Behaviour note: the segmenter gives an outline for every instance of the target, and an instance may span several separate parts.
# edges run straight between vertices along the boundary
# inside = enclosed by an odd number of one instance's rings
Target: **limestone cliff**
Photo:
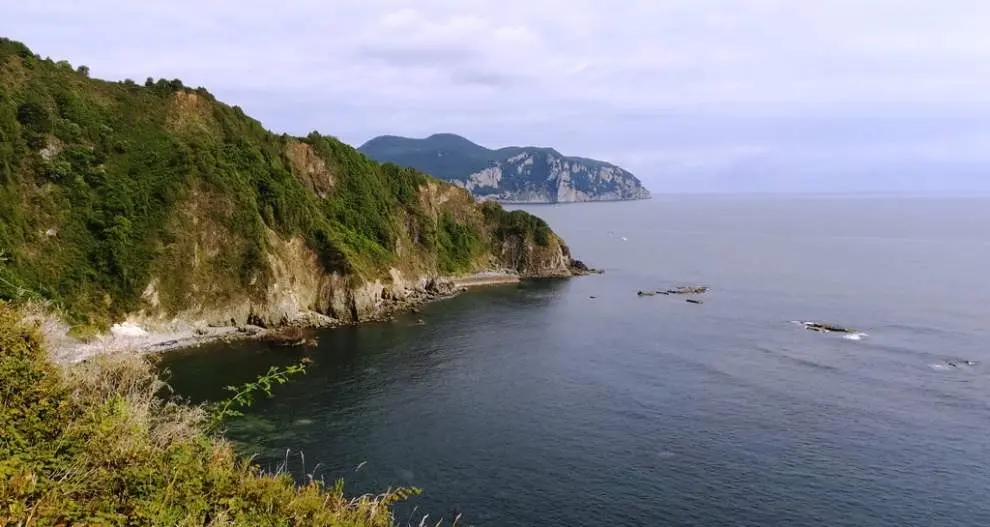
[[[513,147],[491,150],[451,134],[436,134],[424,139],[414,139],[390,136],[374,138],[360,147],[361,151],[376,160],[410,166],[469,190],[478,197],[510,202],[564,202],[649,199],[650,193],[633,174],[615,165],[591,159],[565,156],[551,148]]]

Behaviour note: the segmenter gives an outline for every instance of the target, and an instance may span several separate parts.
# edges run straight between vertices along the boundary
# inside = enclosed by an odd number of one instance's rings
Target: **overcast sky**
[[[187,85],[204,86],[227,103],[239,105],[274,131],[302,134],[315,129],[356,145],[378,134],[425,136],[435,132],[456,132],[486,146],[528,145],[553,146],[564,153],[606,159],[632,170],[654,192],[715,191],[949,191],[990,189],[990,0],[534,0],[302,1],[0,0],[0,34],[23,41],[38,54],[90,66],[93,76],[112,79],[181,78]]]

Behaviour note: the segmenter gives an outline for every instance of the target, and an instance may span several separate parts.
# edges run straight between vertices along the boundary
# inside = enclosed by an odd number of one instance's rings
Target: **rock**
[[[805,328],[809,330],[825,333],[831,332],[844,333],[854,333],[857,332],[853,329],[843,327],[832,324],[816,322],[802,322]]]
[[[288,325],[301,327],[318,328],[328,328],[336,326],[338,321],[330,317],[317,312],[309,311],[296,313],[288,322]]]
[[[638,291],[637,294],[639,296],[655,296],[656,294],[657,293],[645,291]]]
[[[198,336],[204,336],[208,334],[207,330],[203,328],[197,328],[194,333]]]
[[[413,314],[419,314],[420,312],[420,310],[416,308],[411,308],[410,312]]]
[[[590,299],[595,299],[598,297],[594,296],[589,296]]]
[[[281,330],[269,334],[264,340],[280,346],[293,347],[301,346],[305,345],[310,338],[306,336],[305,332],[301,328],[295,327],[288,327]]]
[[[569,262],[568,267],[572,275],[580,276],[594,274],[603,274],[604,271],[592,268],[588,266],[580,260],[572,259]]]
[[[683,286],[673,289],[669,289],[665,292],[668,294],[675,294],[679,295],[692,294],[703,294],[707,292],[709,288],[705,286]]]
[[[949,360],[945,362],[949,366],[956,368],[963,366],[972,367],[977,365],[977,361],[967,360]]]
[[[422,319],[418,319],[417,324],[418,325],[422,326],[426,325],[426,322]]]
[[[697,299],[689,299],[691,298],[684,300],[688,303],[695,304],[701,304],[705,303],[701,300]]]
[[[425,285],[426,292],[434,296],[441,296],[448,295],[455,291],[455,286],[452,281],[438,278],[430,278]]]
[[[147,331],[136,324],[131,322],[124,322],[122,323],[114,324],[110,330],[113,335],[119,337],[142,337],[148,335]]]

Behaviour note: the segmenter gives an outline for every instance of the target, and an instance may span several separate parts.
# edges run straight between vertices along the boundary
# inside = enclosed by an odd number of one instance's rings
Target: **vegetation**
[[[191,89],[178,80],[106,82],[89,78],[87,68],[39,58],[22,44],[0,38],[0,299],[18,300],[29,294],[57,304],[75,325],[106,327],[113,319],[146,306],[149,284],[156,283],[155,302],[169,313],[206,302],[222,303],[233,294],[262,299],[273,276],[268,261],[273,239],[301,238],[316,254],[325,271],[359,281],[387,276],[389,268],[412,268],[415,272],[463,273],[484,265],[501,236],[534,226],[541,241],[550,241],[550,231],[522,214],[483,214],[470,198],[429,201],[425,188],[437,184],[446,193],[457,191],[413,169],[375,162],[334,138],[314,132],[304,138],[272,134],[238,108],[222,104],[203,88]]]
[[[220,425],[224,420],[233,417],[239,417],[244,415],[239,409],[251,406],[255,393],[260,392],[272,396],[271,388],[276,384],[285,384],[291,375],[305,373],[305,367],[302,363],[282,368],[273,366],[263,375],[256,380],[240,386],[229,386],[225,387],[227,391],[232,393],[231,397],[215,404],[209,416],[209,428],[213,429]]]
[[[35,329],[23,325],[17,312],[0,302],[0,480],[0,525],[35,526],[74,525],[290,525],[354,527],[395,525],[389,506],[419,491],[400,488],[377,496],[346,498],[340,481],[328,486],[314,479],[300,486],[288,474],[266,474],[246,460],[239,458],[229,443],[207,433],[208,420],[204,410],[157,398],[162,385],[147,362],[137,357],[102,358],[62,370],[47,359]]]
[[[521,211],[508,212],[495,202],[490,201],[483,204],[483,213],[490,223],[496,226],[496,238],[502,239],[514,236],[526,238],[532,236],[535,243],[541,246],[548,246],[553,234],[548,224],[540,218]]]

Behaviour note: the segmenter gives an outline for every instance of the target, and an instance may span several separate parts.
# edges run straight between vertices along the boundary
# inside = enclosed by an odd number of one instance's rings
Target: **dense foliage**
[[[381,527],[395,525],[389,505],[417,491],[403,488],[378,496],[344,497],[341,482],[326,486],[317,480],[301,486],[287,474],[267,474],[237,455],[229,444],[208,434],[202,410],[163,400],[155,396],[162,386],[148,363],[138,358],[105,358],[61,370],[48,361],[35,330],[22,324],[18,313],[0,302],[0,525],[46,526],[57,525],[292,525],[354,527]]]
[[[376,162],[334,138],[313,133],[304,138],[272,134],[238,108],[220,103],[203,88],[189,89],[178,80],[105,82],[88,78],[88,68],[40,58],[20,43],[0,38],[0,299],[40,298],[56,302],[74,322],[101,325],[142,305],[142,294],[155,277],[167,308],[178,310],[185,295],[205,285],[218,292],[245,291],[260,296],[271,272],[267,262],[271,232],[283,239],[300,236],[317,254],[326,272],[361,279],[384,276],[389,268],[420,260],[441,274],[472,271],[511,226],[497,223],[515,216],[482,215],[471,200],[450,200],[438,208],[425,202],[423,188],[435,180],[413,169]]]

